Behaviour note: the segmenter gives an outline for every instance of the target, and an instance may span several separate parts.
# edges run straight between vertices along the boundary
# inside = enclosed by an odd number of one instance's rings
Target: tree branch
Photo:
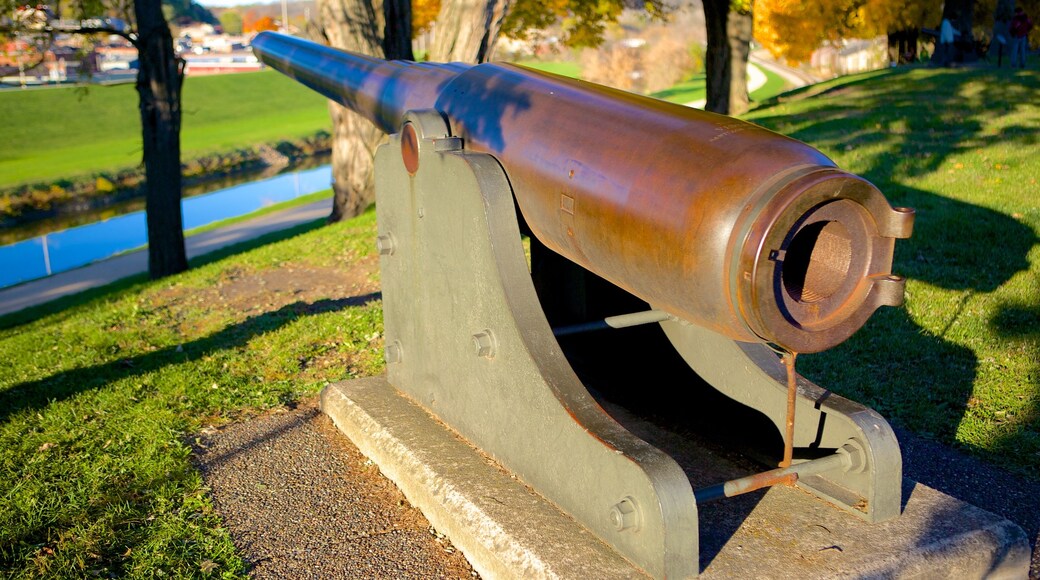
[[[27,34],[46,34],[52,36],[56,33],[79,34],[108,34],[120,36],[132,44],[135,48],[139,48],[137,36],[136,32],[122,30],[106,27],[87,27],[61,28],[47,25],[37,29],[33,29],[20,27],[0,26],[0,34],[12,35]]]
[[[136,48],[140,48],[137,34],[132,31],[126,31],[105,27],[88,27],[66,28],[56,28],[48,26],[43,30],[53,33],[58,32],[70,34],[107,34],[120,36],[129,42]]]

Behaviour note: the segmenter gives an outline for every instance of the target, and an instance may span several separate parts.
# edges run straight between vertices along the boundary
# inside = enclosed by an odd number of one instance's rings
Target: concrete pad
[[[484,578],[631,578],[645,575],[578,524],[507,473],[390,386],[382,376],[330,385],[322,392],[320,407],[366,456],[372,459],[440,533],[444,533]]]
[[[466,443],[454,433],[388,384],[383,376],[334,384],[322,393],[321,408],[347,436],[395,482],[414,505],[465,554],[475,569],[487,578],[628,578],[643,574],[583,528]],[[1016,524],[920,484],[905,480],[903,515],[894,521],[871,525],[796,488],[780,487],[700,506],[701,573],[704,578],[825,578],[842,577],[989,578],[1026,578],[1031,554],[1026,536]],[[717,454],[611,405],[604,407],[629,430],[673,456],[688,473],[695,488],[749,472],[748,466]]]

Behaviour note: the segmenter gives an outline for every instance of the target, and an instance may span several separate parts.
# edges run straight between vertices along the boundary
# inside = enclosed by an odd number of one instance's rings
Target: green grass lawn
[[[762,74],[766,77],[766,82],[762,85],[749,93],[749,97],[752,102],[761,102],[772,98],[784,92],[788,87],[784,78],[772,71],[763,67],[757,67]]]
[[[86,90],[73,87],[0,92],[0,188],[25,183],[63,179],[137,166],[141,159],[141,140],[137,93],[131,83],[113,86],[92,86]],[[259,143],[309,136],[330,126],[326,99],[275,71],[264,72],[187,78],[183,90],[182,158],[246,147]]]
[[[898,423],[943,442],[956,445],[1006,467],[1040,477],[1040,196],[1040,102],[1040,73],[987,69],[954,70],[917,68],[889,70],[839,80],[807,89],[749,113],[746,118],[819,147],[842,167],[866,177],[884,191],[893,204],[914,207],[919,211],[912,240],[897,243],[895,271],[908,276],[906,309],[883,309],[852,339],[827,353],[800,357],[802,372],[834,391],[871,406]]]
[[[577,62],[524,60],[526,61],[518,61],[517,64],[533,69],[551,73],[571,78],[580,78],[582,71],[581,66]]]
[[[689,79],[681,82],[670,88],[650,94],[650,96],[660,99],[680,104],[686,104],[706,98],[706,84],[705,75],[702,73],[693,76]]]
[[[376,221],[371,213],[350,222],[327,227],[312,225],[253,244],[254,250],[223,250],[185,274],[152,283],[139,277],[0,320],[0,528],[0,568],[13,576],[229,576],[243,573],[243,566],[189,457],[196,432],[310,396],[330,381],[382,372],[382,327],[373,242]],[[1040,478],[1040,206],[1038,202],[1040,107],[1033,99],[1040,86],[1037,72],[914,69],[889,71],[835,81],[780,98],[751,112],[747,118],[818,146],[842,166],[870,178],[897,204],[919,209],[915,237],[898,245],[895,270],[909,277],[906,309],[883,309],[850,341],[826,353],[799,357],[800,370],[823,386],[877,409],[891,421],[1009,469]],[[299,294],[267,281],[280,273],[308,283]]]
[[[190,462],[192,435],[203,428],[312,395],[331,380],[377,373],[382,369],[381,309],[374,270],[374,212],[351,222],[318,229],[318,222],[250,244],[257,249],[220,251],[188,273],[152,284],[139,277],[40,309],[9,316],[0,323],[0,348],[6,363],[0,367],[0,569],[13,577],[125,576],[216,577],[242,573],[244,567],[207,496],[200,476]],[[274,290],[267,282],[271,271],[290,269],[289,278],[304,281],[302,290]],[[300,234],[279,244],[270,241]]]

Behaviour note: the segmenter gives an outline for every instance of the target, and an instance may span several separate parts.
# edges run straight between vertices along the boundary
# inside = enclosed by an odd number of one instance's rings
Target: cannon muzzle
[[[401,125],[406,111],[435,109],[469,150],[493,155],[505,170],[521,212],[532,233],[550,249],[672,315],[742,342],[769,342],[792,352],[814,352],[833,347],[858,330],[879,306],[902,304],[904,279],[891,273],[895,239],[910,237],[914,210],[891,207],[878,189],[864,179],[841,170],[817,149],[747,122],[509,64],[440,64],[387,61],[342,51],[292,37],[265,32],[254,38],[253,49],[263,62],[363,116],[388,133],[401,131],[406,146],[416,133]]]

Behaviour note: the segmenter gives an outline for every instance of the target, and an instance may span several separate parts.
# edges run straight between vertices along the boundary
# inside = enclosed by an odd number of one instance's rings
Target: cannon
[[[884,521],[900,514],[901,461],[898,444],[887,422],[874,411],[825,391],[794,372],[794,355],[825,350],[847,340],[879,307],[902,304],[904,279],[891,273],[895,240],[911,235],[914,210],[892,207],[872,183],[843,171],[813,147],[746,122],[508,64],[441,64],[385,61],[266,31],[254,38],[253,49],[263,62],[363,116],[392,136],[376,155],[377,225],[383,295],[386,379],[643,570],[656,577],[690,577],[698,574],[697,504],[779,483],[794,484],[868,521]],[[690,368],[702,383],[765,416],[784,439],[784,457],[777,469],[696,490],[673,459],[630,433],[608,415],[582,382],[577,367],[607,363],[595,339],[585,345],[580,364],[565,348],[572,336],[601,334],[596,329],[638,327],[653,332],[659,343],[625,345],[632,353],[663,352]],[[654,380],[619,387],[627,391],[646,389]],[[530,237],[530,263],[520,239]]]

